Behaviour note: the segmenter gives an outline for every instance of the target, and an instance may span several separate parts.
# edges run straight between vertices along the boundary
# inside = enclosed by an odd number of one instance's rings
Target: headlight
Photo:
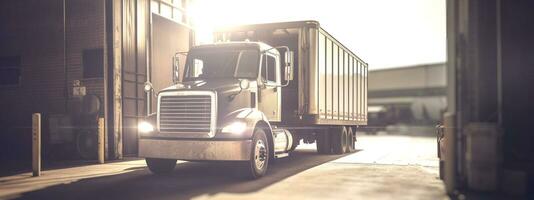
[[[228,133],[237,134],[241,134],[246,130],[247,126],[248,125],[244,122],[237,121],[239,122],[234,122],[224,127],[221,131],[221,132]]]
[[[154,126],[148,122],[144,121],[142,121],[138,124],[138,128],[139,132],[144,133],[149,133],[154,131]]]

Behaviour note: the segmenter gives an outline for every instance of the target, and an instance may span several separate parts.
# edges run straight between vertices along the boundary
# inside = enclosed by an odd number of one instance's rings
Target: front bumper
[[[208,140],[204,139],[200,140],[190,139],[160,138],[139,138],[139,156],[147,158],[159,158],[185,160],[201,160],[224,161],[241,161],[250,160],[250,155],[252,143],[251,139],[239,140]]]

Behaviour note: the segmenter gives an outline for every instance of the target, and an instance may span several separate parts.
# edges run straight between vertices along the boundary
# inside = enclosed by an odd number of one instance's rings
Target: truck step
[[[279,154],[275,154],[275,158],[279,159],[277,158],[283,158],[289,156],[289,153],[277,153]]]

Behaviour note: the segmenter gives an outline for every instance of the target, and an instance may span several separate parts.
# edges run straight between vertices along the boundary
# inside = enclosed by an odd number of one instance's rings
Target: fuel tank
[[[283,153],[288,152],[291,148],[293,143],[293,139],[292,135],[288,130],[284,129],[275,128],[271,131],[273,131],[274,139],[274,149],[275,153]]]

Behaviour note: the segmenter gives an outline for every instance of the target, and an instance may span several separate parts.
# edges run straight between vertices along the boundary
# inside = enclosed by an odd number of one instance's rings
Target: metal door
[[[122,155],[127,156],[136,156],[138,148],[138,138],[137,125],[140,118],[144,117],[146,113],[145,109],[146,105],[143,89],[143,84],[146,80],[146,47],[147,17],[147,11],[146,1],[135,1],[129,0],[123,2],[122,47],[122,70],[121,77],[112,77],[115,79],[120,79],[122,87],[121,92],[122,97],[116,95],[111,98],[121,98],[122,102],[122,139]]]
[[[172,70],[173,58],[176,52],[184,52],[188,51],[191,43],[190,36],[191,30],[188,26],[164,17],[153,13],[151,26],[152,32],[152,43],[151,50],[152,48],[151,63],[149,73],[149,80],[153,85],[155,92],[170,86],[173,84]],[[180,58],[180,74],[183,74],[183,69],[185,61],[185,56],[180,55],[179,60]],[[152,94],[150,103],[152,112],[155,112],[156,108],[156,100]]]
[[[274,121],[278,122],[281,121],[281,112],[280,108],[281,96],[281,87],[277,87],[280,85],[280,63],[276,61],[280,60],[279,59],[279,55],[270,53],[263,54],[261,59],[260,80],[261,83],[259,91],[258,106],[259,110],[265,114],[269,121]]]

